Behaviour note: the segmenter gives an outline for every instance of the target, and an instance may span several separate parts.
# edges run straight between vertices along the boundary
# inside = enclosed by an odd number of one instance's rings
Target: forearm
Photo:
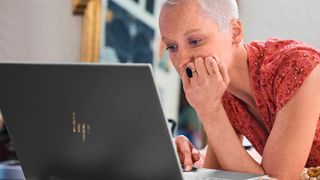
[[[211,113],[203,114],[199,113],[199,116],[203,123],[206,132],[208,137],[208,142],[211,146],[218,161],[222,169],[227,170],[243,172],[249,172],[253,173],[264,174],[264,171],[261,165],[258,164],[246,151],[243,147],[237,135],[232,126],[224,109],[222,105],[215,110],[210,112]]]
[[[221,166],[211,146],[208,141],[208,144],[205,158],[203,167],[205,168],[214,169],[218,169],[222,170]]]

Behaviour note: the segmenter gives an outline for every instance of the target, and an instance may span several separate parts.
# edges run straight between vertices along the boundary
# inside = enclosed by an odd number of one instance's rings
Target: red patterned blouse
[[[264,42],[255,41],[244,46],[247,50],[249,71],[254,98],[260,115],[263,122],[259,122],[253,118],[240,99],[227,92],[224,95],[222,100],[226,111],[235,130],[239,134],[245,135],[261,156],[275,121],[277,113],[294,95],[307,77],[320,61],[320,50],[312,47],[305,43],[292,40],[280,40],[271,38]],[[316,166],[320,166],[320,115],[312,147],[305,167]]]

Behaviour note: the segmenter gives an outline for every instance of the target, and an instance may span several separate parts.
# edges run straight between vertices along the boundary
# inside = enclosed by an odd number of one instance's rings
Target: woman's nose
[[[187,50],[183,49],[179,49],[177,59],[178,57],[179,67],[180,68],[182,68],[188,63],[194,59],[194,58],[191,52]]]

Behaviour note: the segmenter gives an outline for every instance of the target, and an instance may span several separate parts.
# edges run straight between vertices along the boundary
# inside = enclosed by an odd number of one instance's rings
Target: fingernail
[[[202,57],[197,57],[196,60],[202,60]]]
[[[183,64],[183,68],[184,70],[188,67],[186,63],[184,66]]]
[[[185,168],[186,171],[189,171],[193,168],[189,165],[187,165]]]
[[[199,158],[199,155],[197,154],[193,154],[193,158],[196,160],[200,159]]]
[[[213,57],[216,61],[219,65],[221,62],[220,60],[215,57],[217,56],[213,56]]]

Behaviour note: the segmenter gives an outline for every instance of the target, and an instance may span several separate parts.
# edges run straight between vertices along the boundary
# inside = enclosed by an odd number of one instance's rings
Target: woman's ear
[[[232,43],[233,45],[237,45],[241,43],[243,39],[243,27],[241,21],[238,19],[234,19],[232,20],[231,21],[232,38]]]

